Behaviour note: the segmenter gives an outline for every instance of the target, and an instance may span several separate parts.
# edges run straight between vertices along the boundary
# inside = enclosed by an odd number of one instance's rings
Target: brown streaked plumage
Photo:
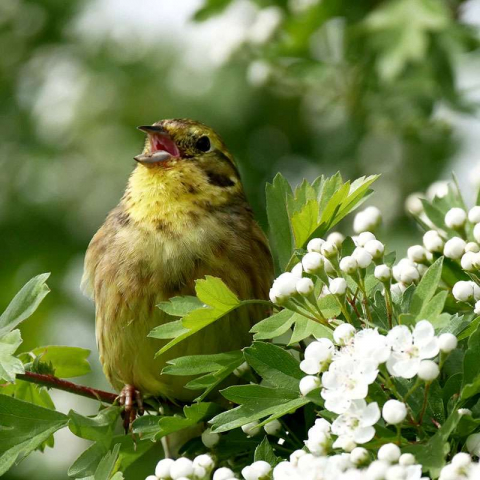
[[[136,159],[139,163],[130,177],[126,191],[118,206],[110,212],[104,224],[92,239],[86,254],[83,287],[94,299],[96,308],[96,332],[101,361],[106,375],[117,391],[127,384],[132,385],[143,393],[190,401],[197,393],[183,388],[189,378],[160,374],[167,360],[186,355],[224,352],[242,348],[252,341],[248,329],[266,313],[261,307],[242,308],[187,339],[155,360],[154,355],[165,342],[146,337],[153,327],[172,320],[155,305],[174,296],[194,294],[194,280],[210,275],[219,277],[242,299],[254,298],[267,299],[273,273],[272,261],[266,238],[256,223],[243,191],[237,168],[232,157],[219,137],[212,129],[191,120],[164,120],[151,127],[140,127],[149,133],[144,151]]]

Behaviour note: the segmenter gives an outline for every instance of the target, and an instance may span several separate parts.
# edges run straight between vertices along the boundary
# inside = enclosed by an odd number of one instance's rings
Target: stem
[[[417,423],[420,427],[423,421],[423,417],[425,413],[427,405],[427,403],[428,395],[431,383],[427,383],[425,387],[424,398],[421,412]]]
[[[409,390],[406,394],[404,398],[404,399],[405,404],[408,398],[409,398],[411,394],[413,394],[416,389],[422,384],[422,382],[421,380],[417,378],[417,380],[414,384]]]
[[[340,307],[341,311],[343,314],[345,318],[348,323],[352,324],[352,320],[347,309],[345,308],[345,304],[343,300],[342,301],[338,295],[334,295],[335,298]]]
[[[384,284],[385,294],[386,303],[387,317],[390,329],[394,328],[393,327],[393,303],[390,290],[390,282]]]
[[[53,388],[64,391],[81,396],[106,403],[114,404],[118,398],[118,394],[100,390],[66,381],[52,375],[35,373],[26,371],[24,374],[17,374],[15,378],[25,381],[50,388]]]

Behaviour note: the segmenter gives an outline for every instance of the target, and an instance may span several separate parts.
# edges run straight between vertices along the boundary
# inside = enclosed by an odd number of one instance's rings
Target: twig
[[[81,396],[111,404],[115,403],[118,397],[118,394],[100,390],[60,379],[52,375],[46,374],[41,374],[27,371],[23,374],[17,374],[15,378],[39,385],[57,389]]]

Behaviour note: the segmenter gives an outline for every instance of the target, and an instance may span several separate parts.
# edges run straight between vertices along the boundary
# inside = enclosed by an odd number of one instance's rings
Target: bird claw
[[[133,423],[137,416],[142,416],[145,410],[144,409],[143,398],[141,392],[131,385],[125,385],[118,398],[120,406],[124,407],[121,414],[123,419],[123,425],[126,435],[131,429]]]

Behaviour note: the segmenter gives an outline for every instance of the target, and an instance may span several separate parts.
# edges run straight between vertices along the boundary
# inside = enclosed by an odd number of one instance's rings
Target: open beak
[[[162,126],[158,125],[152,125],[150,126],[139,126],[138,129],[148,134],[150,145],[150,152],[146,154],[143,153],[133,158],[138,162],[144,164],[153,164],[166,161],[172,158],[180,158],[180,152],[175,143]]]

